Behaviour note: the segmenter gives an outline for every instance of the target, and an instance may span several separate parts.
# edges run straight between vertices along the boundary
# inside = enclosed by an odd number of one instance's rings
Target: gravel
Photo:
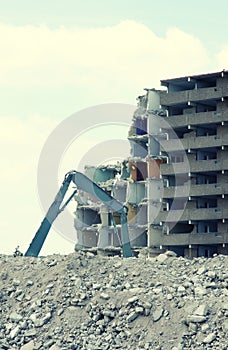
[[[56,255],[36,258],[26,257],[15,257],[0,255],[0,350],[35,350],[93,350],[126,349],[179,350],[183,349],[206,350],[212,349],[225,350],[228,346],[228,256],[219,255],[209,258],[195,258],[191,260],[176,256],[168,252],[154,258],[149,258],[144,254],[139,258],[108,257],[89,252],[76,252],[69,255]]]

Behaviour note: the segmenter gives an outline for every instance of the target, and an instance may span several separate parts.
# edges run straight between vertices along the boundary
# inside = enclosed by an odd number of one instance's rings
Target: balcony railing
[[[218,207],[214,208],[204,208],[194,209],[176,210],[172,210],[165,212],[160,212],[157,219],[163,222],[169,222],[192,221],[212,220],[223,219],[228,219],[228,208]]]
[[[214,147],[221,147],[222,145],[227,146],[228,144],[228,135],[224,135],[220,136],[218,135],[214,135],[212,136],[207,136],[191,137],[187,138],[179,139],[161,140],[160,143],[161,146],[166,152],[179,150],[186,149],[198,149]]]
[[[228,188],[227,184],[218,184],[212,183],[214,184],[200,184],[198,185],[192,184],[184,186],[176,186],[164,188],[163,197],[166,198],[174,198],[178,197],[180,198],[192,196],[192,197],[197,196],[195,197],[202,196],[217,195],[228,194]]]
[[[181,103],[185,103],[189,101],[195,102],[204,100],[217,99],[228,96],[228,92],[226,87],[219,87],[221,88],[215,87],[211,87],[207,88],[202,88],[198,89],[181,91],[168,93],[162,93],[161,96],[161,105],[168,106],[170,106]]]
[[[214,123],[216,124],[220,123],[224,121],[228,121],[228,112],[227,110],[225,111],[216,111],[204,112],[188,114],[176,115],[165,118],[165,120],[169,123],[172,128],[180,127],[190,125],[206,125],[210,123]]]
[[[183,233],[173,234],[166,235],[168,234],[163,234],[160,230],[156,230],[156,233],[153,235],[151,235],[151,244],[156,246],[163,245],[170,246],[174,246],[178,245],[179,246],[200,245],[223,244],[227,244],[228,242],[228,233],[223,232],[197,233],[198,234],[192,233],[187,234]]]
[[[210,160],[197,160],[199,161],[193,160],[189,160],[189,162],[174,163],[166,164],[161,164],[161,174],[164,175],[187,174],[185,173],[193,172],[191,173],[198,172],[207,172],[223,170],[228,170],[228,159],[216,160],[218,159],[214,159]]]

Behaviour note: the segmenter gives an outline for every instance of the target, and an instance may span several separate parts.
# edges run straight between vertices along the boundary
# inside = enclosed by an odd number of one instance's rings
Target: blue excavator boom
[[[37,257],[43,245],[52,225],[54,221],[57,217],[65,208],[69,202],[77,191],[76,189],[73,193],[63,206],[62,204],[63,200],[71,182],[75,184],[77,188],[93,196],[97,199],[103,203],[108,207],[114,212],[119,212],[121,215],[121,236],[123,256],[126,257],[132,257],[132,252],[130,244],[128,228],[127,217],[127,208],[121,203],[110,195],[95,183],[83,174],[79,172],[75,171],[71,171],[66,174],[63,182],[59,191],[56,196],[39,228],[34,237],[30,245],[25,254],[25,256],[30,256]]]

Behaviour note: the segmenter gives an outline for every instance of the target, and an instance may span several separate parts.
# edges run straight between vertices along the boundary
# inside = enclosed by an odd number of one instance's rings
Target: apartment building
[[[128,137],[131,147],[130,157],[121,164],[106,167],[102,170],[97,168],[89,167],[85,170],[86,175],[94,180],[116,198],[128,205],[128,213],[129,231],[132,246],[162,249],[171,249],[180,255],[191,256],[211,256],[215,253],[228,254],[228,71],[220,72],[162,80],[161,85],[164,90],[147,89],[144,95],[138,97],[138,106],[134,114]],[[78,239],[83,246],[97,246],[104,247],[109,245],[120,246],[118,231],[120,229],[120,221],[117,214],[114,223],[106,208],[92,199],[88,205],[88,198],[80,194],[83,199],[78,199],[78,208],[76,214],[75,226],[78,233]]]

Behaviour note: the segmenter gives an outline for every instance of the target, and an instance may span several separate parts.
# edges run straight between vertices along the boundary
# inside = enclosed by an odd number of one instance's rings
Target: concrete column
[[[98,231],[99,233],[98,243],[97,244],[98,248],[104,248],[111,245],[109,231],[110,230],[106,227],[100,227]]]

